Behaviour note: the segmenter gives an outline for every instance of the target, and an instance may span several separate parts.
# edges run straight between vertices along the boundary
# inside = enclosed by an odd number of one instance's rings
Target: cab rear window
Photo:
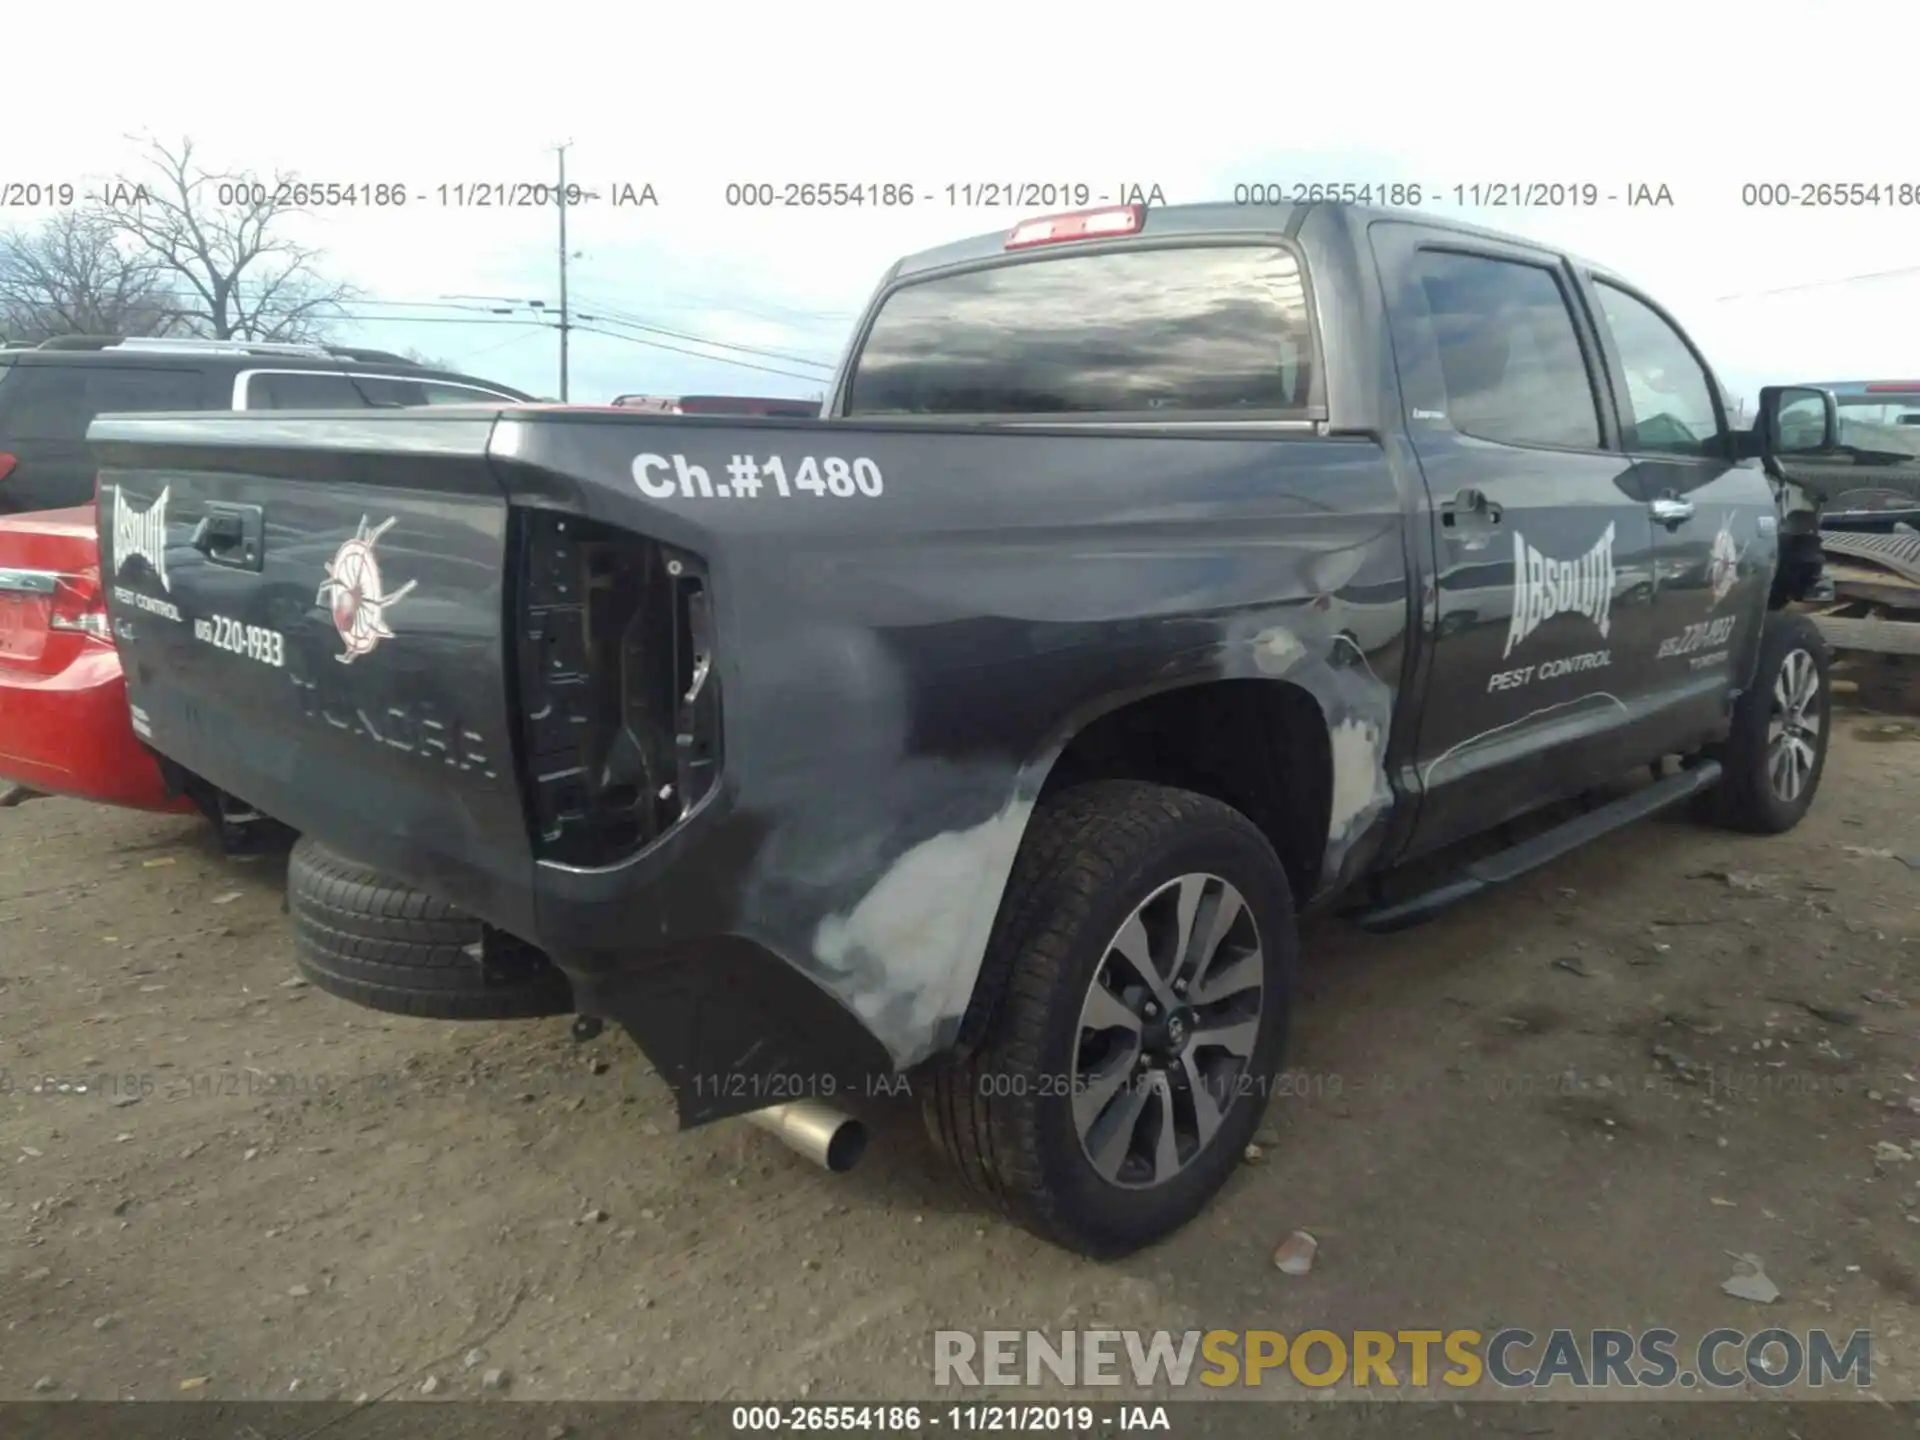
[[[1171,247],[1053,255],[981,268],[906,285],[884,300],[853,370],[849,415],[1014,415],[1305,410],[1312,392],[1313,354],[1304,276],[1294,256],[1280,247],[1264,244]]]

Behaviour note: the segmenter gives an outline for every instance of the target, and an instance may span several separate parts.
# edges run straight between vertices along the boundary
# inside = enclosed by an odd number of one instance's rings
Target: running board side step
[[[1453,878],[1410,898],[1357,911],[1348,916],[1358,927],[1371,933],[1390,933],[1420,924],[1474,896],[1525,875],[1609,833],[1670,808],[1716,785],[1722,772],[1718,761],[1706,760],[1578,816],[1524,842],[1467,864]]]

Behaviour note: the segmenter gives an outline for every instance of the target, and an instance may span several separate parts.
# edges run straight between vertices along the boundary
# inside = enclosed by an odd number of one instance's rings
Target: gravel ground
[[[1296,1095],[1274,1102],[1256,1152],[1207,1215],[1173,1240],[1118,1265],[1096,1266],[1029,1240],[946,1183],[908,1105],[881,1106],[868,1159],[849,1177],[828,1176],[740,1122],[678,1135],[666,1091],[622,1033],[575,1044],[565,1023],[447,1024],[380,1017],[294,981],[279,859],[224,858],[201,823],[38,800],[0,815],[0,1398],[353,1400],[364,1395],[563,1400],[927,1397],[933,1329],[1669,1326],[1689,1337],[1719,1326],[1875,1332],[1875,1391],[1902,1402],[1920,1393],[1920,725],[1851,714],[1839,722],[1823,797],[1799,832],[1771,841],[1729,836],[1676,817],[1648,822],[1416,932],[1378,938],[1315,921],[1291,1059]],[[1736,1253],[1756,1255],[1783,1294],[1767,1307],[1723,1293]],[[1310,1275],[1281,1274],[1271,1253],[1296,1228],[1319,1238]],[[1288,1406],[1275,1419],[1331,1436],[1327,1406]],[[1885,1422],[1892,1412],[1855,1404],[1819,1410]],[[1740,1434],[1772,1433],[1740,1404]]]

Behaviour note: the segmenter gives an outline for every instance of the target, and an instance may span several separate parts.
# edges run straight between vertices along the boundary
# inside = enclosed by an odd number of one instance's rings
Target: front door
[[[1656,572],[1654,676],[1668,720],[1667,748],[1685,751],[1711,733],[1724,717],[1728,693],[1744,681],[1753,663],[1778,549],[1777,512],[1771,486],[1756,462],[1735,463],[1725,401],[1710,370],[1680,328],[1651,302],[1609,276],[1585,275],[1611,371],[1621,379],[1620,418],[1624,445],[1635,462],[1635,490],[1645,497],[1655,526]]]
[[[1422,796],[1413,846],[1426,850],[1602,781],[1631,766],[1649,710],[1647,663],[1655,646],[1651,600],[1655,543],[1648,507],[1631,492],[1631,458],[1621,449],[1592,328],[1574,302],[1574,276],[1556,256],[1527,247],[1395,224],[1374,227],[1409,426],[1431,501],[1435,582],[1426,607],[1432,658],[1416,748],[1416,776]]]

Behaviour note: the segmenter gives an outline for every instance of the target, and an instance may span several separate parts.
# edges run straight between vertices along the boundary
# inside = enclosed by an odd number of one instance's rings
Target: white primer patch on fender
[[[1333,771],[1329,840],[1332,844],[1346,839],[1390,801],[1390,793],[1384,771],[1384,736],[1380,726],[1351,718],[1333,726],[1329,734]]]
[[[901,855],[850,912],[825,918],[816,931],[813,950],[820,963],[862,978],[875,977],[885,983],[847,996],[853,1009],[902,1066],[915,1063],[929,1053],[941,1020],[962,1014],[971,995],[1002,894],[1033,807],[1033,801],[1016,799],[982,825],[932,836]]]
[[[1264,675],[1284,675],[1306,654],[1305,647],[1296,635],[1284,628],[1273,628],[1260,633],[1255,639],[1253,650],[1256,665]]]

